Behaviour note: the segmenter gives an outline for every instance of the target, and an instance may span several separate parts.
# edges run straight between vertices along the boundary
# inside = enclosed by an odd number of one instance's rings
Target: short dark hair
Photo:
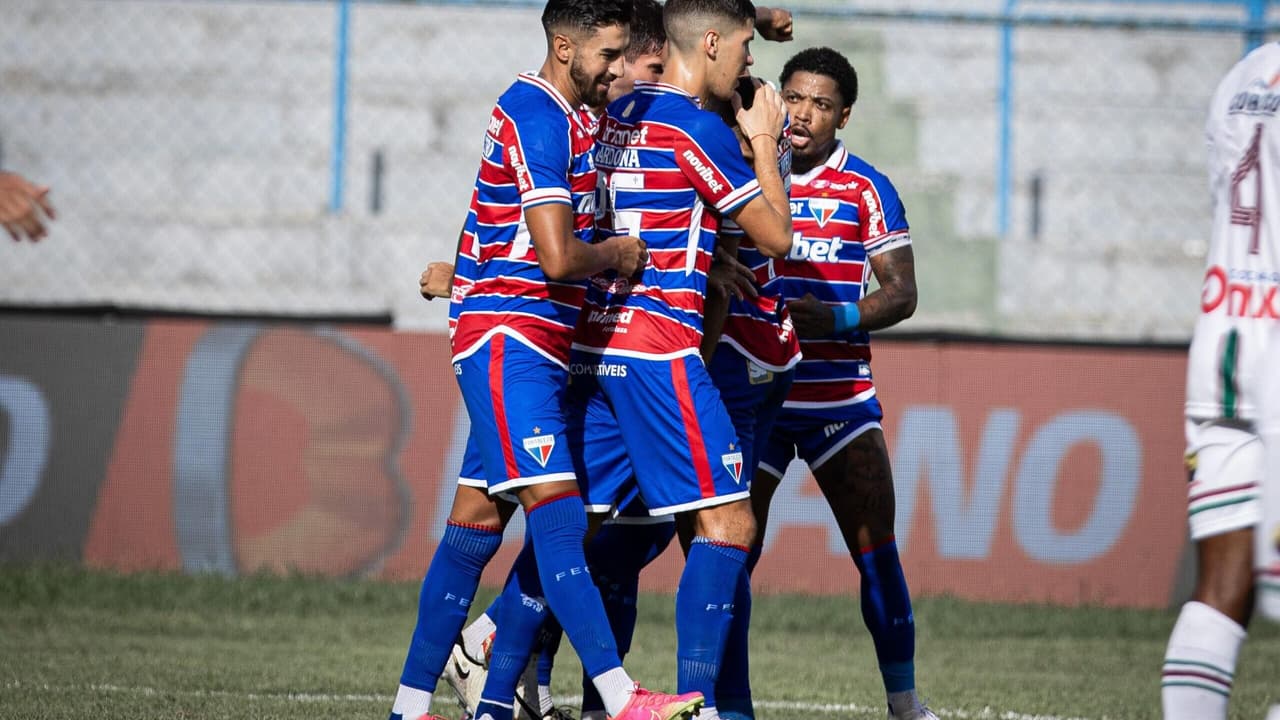
[[[693,32],[701,33],[703,29],[693,26],[690,22],[696,15],[744,23],[748,21],[755,23],[756,9],[751,0],[667,0],[664,7],[664,26],[668,39],[681,47],[689,40],[688,33]],[[686,37],[681,36],[682,31]]]
[[[541,21],[545,32],[549,38],[557,28],[570,28],[580,31],[591,31],[598,28],[614,25],[629,25],[632,17],[632,0],[548,0],[541,17]]]
[[[834,80],[841,96],[842,108],[850,108],[857,101],[858,85],[856,71],[844,55],[828,47],[815,47],[800,51],[786,62],[779,78],[780,85],[784,85],[795,72],[806,72],[826,76]]]
[[[632,0],[632,13],[630,27],[630,44],[626,52],[626,59],[631,62],[642,55],[655,54],[661,51],[667,39],[663,23],[663,6],[655,0]]]

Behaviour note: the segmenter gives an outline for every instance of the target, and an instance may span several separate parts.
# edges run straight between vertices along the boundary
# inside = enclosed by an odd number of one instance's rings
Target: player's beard
[[[575,57],[571,62],[569,68],[570,78],[578,92],[581,104],[594,108],[604,104],[607,100],[607,83],[604,91],[598,87],[598,83],[605,82],[608,73],[594,78],[589,76]]]

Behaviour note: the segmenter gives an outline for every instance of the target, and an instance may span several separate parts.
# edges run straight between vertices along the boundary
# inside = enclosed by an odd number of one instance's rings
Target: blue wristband
[[[856,303],[846,303],[833,307],[834,316],[834,328],[836,333],[843,333],[856,329],[860,321],[860,311]]]

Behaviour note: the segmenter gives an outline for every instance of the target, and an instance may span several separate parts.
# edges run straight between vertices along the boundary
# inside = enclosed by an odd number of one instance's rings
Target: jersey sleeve
[[[524,209],[547,203],[571,204],[571,191],[569,182],[571,155],[568,121],[563,114],[556,112],[527,112],[510,118],[503,130],[504,164],[514,179]]]
[[[675,145],[675,162],[707,205],[726,215],[736,210],[761,193],[756,176],[743,157],[737,138],[731,129],[712,113],[704,113],[699,122],[691,124],[686,133]]]
[[[862,241],[868,257],[912,244],[903,204],[896,189],[887,177],[879,173],[875,173],[869,178],[870,182],[861,190],[858,202],[863,234]]]

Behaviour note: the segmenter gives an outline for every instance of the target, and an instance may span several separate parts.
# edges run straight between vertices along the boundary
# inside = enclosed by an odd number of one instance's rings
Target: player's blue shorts
[[[795,368],[782,372],[774,372],[761,366],[729,344],[721,342],[717,347],[708,370],[734,426],[745,461],[744,474],[749,483],[760,460],[766,443],[794,379]]]
[[[514,338],[498,333],[467,356],[454,361],[455,374],[471,421],[471,437],[477,446],[489,494],[544,482],[575,480],[573,463],[565,432],[564,396],[568,373],[563,367]]]
[[[880,429],[883,412],[877,398],[873,396],[867,400],[854,404],[828,408],[781,409],[760,459],[759,469],[779,478],[783,477],[791,460],[798,455],[814,471],[857,437],[872,429]]]
[[[699,356],[689,355],[670,360],[651,360],[576,352],[570,364],[572,376],[568,394],[571,445],[588,509],[598,511],[602,507],[616,507],[626,499],[634,481],[650,515],[668,515],[748,498],[749,478],[730,417]]]

